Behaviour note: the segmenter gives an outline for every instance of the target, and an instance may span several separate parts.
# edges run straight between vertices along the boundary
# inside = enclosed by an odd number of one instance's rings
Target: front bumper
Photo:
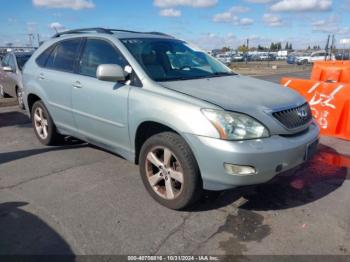
[[[318,139],[320,129],[314,122],[305,133],[295,136],[288,137],[275,135],[265,139],[241,141],[228,141],[212,138],[198,136],[191,134],[183,134],[192,149],[198,163],[202,176],[204,189],[211,190],[223,190],[240,186],[257,184],[266,182],[270,180],[279,173],[293,168],[301,164],[305,161],[305,157],[307,146]],[[224,163],[245,166],[250,166],[256,168],[256,173],[252,175],[242,176],[229,175],[224,168]]]

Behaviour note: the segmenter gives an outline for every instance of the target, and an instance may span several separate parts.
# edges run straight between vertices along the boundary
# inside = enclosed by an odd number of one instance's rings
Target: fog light
[[[252,175],[256,174],[256,171],[254,167],[248,166],[244,166],[229,164],[225,163],[224,166],[226,172],[231,175],[240,176],[245,176]]]

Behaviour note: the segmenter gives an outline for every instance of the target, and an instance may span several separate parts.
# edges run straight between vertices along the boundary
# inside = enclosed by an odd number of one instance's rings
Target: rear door
[[[75,71],[77,64],[77,60],[80,51],[82,38],[73,38],[56,43],[54,47],[51,47],[40,56],[37,60],[37,62],[41,67],[37,74],[38,81],[46,97],[44,102],[48,108],[51,115],[57,127],[62,131],[67,130],[70,134],[75,131],[75,125],[73,117],[71,98],[73,86],[72,85],[76,78]]]
[[[17,66],[16,59],[14,54],[10,54],[8,62],[8,66],[12,68],[13,70],[13,72],[6,72],[6,82],[5,93],[6,93],[13,97],[16,97],[16,93],[17,77]]]
[[[88,140],[105,148],[121,153],[128,151],[130,146],[128,133],[127,116],[128,96],[131,86],[124,83],[120,83],[101,81],[96,78],[96,71],[98,66],[102,64],[115,64],[119,65],[123,68],[127,65],[127,61],[123,57],[114,44],[106,40],[97,38],[87,38],[80,59],[77,74],[74,79],[72,95],[72,101],[74,112],[74,117],[78,131]]]
[[[7,85],[8,80],[7,75],[7,71],[6,73],[3,69],[2,71],[2,67],[8,66],[9,56],[11,55],[7,54],[3,59],[1,64],[0,75],[0,84],[2,87],[5,93],[6,93],[7,86],[8,84]]]

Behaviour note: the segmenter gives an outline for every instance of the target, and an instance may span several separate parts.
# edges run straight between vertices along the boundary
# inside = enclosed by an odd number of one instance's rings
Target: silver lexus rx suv
[[[279,173],[297,166],[310,158],[315,151],[318,143],[319,129],[312,117],[309,105],[304,98],[293,91],[279,85],[236,74],[227,67],[193,45],[165,34],[154,32],[139,32],[98,28],[72,30],[58,34],[43,44],[34,54],[24,67],[24,102],[38,139],[45,145],[57,144],[63,136],[73,136],[117,154],[139,165],[141,177],[147,190],[156,201],[172,209],[181,209],[195,202],[201,195],[202,189],[219,190],[267,182]]]

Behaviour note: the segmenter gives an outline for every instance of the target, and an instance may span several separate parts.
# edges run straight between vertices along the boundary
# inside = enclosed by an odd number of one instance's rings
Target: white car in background
[[[331,60],[335,60],[335,58],[334,54],[329,55],[326,51],[322,50],[323,51],[317,51],[310,54],[305,54],[296,58],[296,63],[299,65],[303,65],[313,63],[319,61]]]
[[[216,59],[223,63],[223,64],[227,65],[231,64],[232,60],[232,57],[229,55],[224,54],[220,54],[216,56]]]
[[[233,62],[240,62],[244,61],[244,55],[242,54],[237,54],[233,56],[232,59]]]

